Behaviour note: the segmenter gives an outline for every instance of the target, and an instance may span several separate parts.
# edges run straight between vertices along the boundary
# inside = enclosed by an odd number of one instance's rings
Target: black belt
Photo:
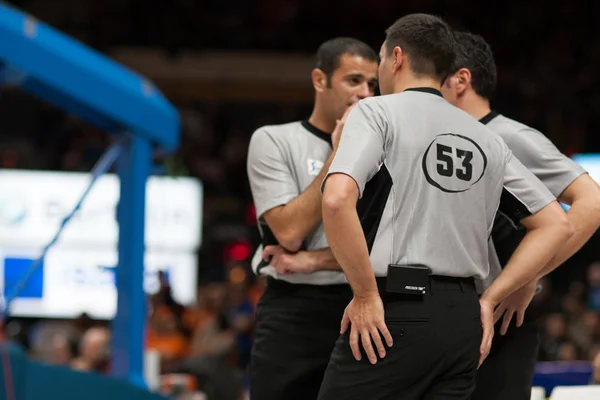
[[[464,278],[435,275],[431,275],[429,281],[430,291],[441,290],[439,291],[448,290],[476,290],[475,282],[474,278]],[[326,290],[348,290],[348,284],[340,284],[320,285],[308,284],[292,283],[274,278],[269,276],[267,279],[267,285],[276,290],[283,290],[283,291],[307,289]],[[387,277],[376,277],[376,280],[380,293],[387,293],[386,289]]]
[[[467,278],[459,277],[453,277],[437,275],[429,275],[429,293],[433,293],[437,291],[451,291],[460,290],[464,292],[467,291],[476,291],[475,279],[472,277]],[[380,293],[388,293],[386,289],[387,281],[387,277],[376,277],[377,283]]]

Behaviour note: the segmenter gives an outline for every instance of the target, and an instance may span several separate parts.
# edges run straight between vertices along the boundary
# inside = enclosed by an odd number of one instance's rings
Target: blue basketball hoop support
[[[150,172],[152,145],[159,145],[171,152],[179,146],[179,116],[176,110],[162,95],[152,83],[103,55],[15,8],[0,1],[0,81],[27,92],[108,132],[126,132],[127,139],[118,162],[121,190],[117,213],[119,226],[118,261],[116,276],[118,295],[117,313],[113,323],[112,372],[115,377],[126,379],[135,384],[145,386],[143,376],[143,355],[145,342],[146,300],[143,288],[144,266],[144,233],[146,181]]]
[[[112,325],[114,353],[112,367],[114,376],[127,376],[131,383],[144,384],[143,369],[143,358],[145,341],[139,339],[144,338],[146,315],[146,301],[143,289],[144,263],[145,188],[150,169],[151,149],[149,141],[138,136],[130,135],[118,162],[118,172],[120,179],[120,199],[117,210],[119,225],[118,264],[116,275],[118,298],[117,313]]]

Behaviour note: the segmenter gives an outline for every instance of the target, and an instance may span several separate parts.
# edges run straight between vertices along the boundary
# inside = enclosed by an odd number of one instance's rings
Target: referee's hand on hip
[[[385,323],[383,303],[379,295],[374,295],[367,297],[354,297],[345,310],[341,324],[341,333],[344,334],[350,325],[350,335],[349,339],[352,352],[356,360],[360,361],[362,357],[359,340],[371,364],[376,364],[378,359],[373,347],[374,342],[379,358],[384,358],[386,354],[386,350],[381,338],[382,335],[388,347],[393,346],[393,339]]]

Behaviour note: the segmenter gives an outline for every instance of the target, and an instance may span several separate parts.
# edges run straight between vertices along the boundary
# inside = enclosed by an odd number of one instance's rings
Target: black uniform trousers
[[[479,300],[473,280],[438,277],[432,277],[429,292],[421,296],[386,293],[380,280],[380,292],[384,303],[386,323],[395,343],[387,351],[387,356],[371,366],[365,355],[360,362],[353,357],[349,344],[349,332],[339,337],[332,354],[319,395],[318,400],[440,400],[444,399],[469,400],[474,390],[482,333]]]
[[[523,324],[517,328],[514,316],[505,336],[500,335],[501,320],[497,323],[490,353],[478,371],[475,390],[472,400],[530,400],[533,380],[539,347],[539,325],[537,316],[526,313]]]
[[[349,285],[333,285],[327,286],[292,284],[270,278],[264,293],[257,306],[256,325],[250,364],[250,399],[255,400],[316,400],[326,367],[335,343],[339,336],[341,320],[345,309],[352,298],[352,293]]]

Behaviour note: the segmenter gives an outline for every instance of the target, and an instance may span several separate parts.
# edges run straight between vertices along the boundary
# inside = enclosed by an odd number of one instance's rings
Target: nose
[[[360,99],[363,99],[369,97],[372,93],[372,92],[368,83],[366,82],[365,82],[361,84],[359,89],[357,93],[357,97]]]

